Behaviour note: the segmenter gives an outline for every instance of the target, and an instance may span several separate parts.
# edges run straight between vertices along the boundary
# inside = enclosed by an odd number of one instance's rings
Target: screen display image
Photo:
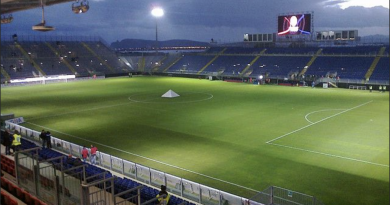
[[[288,35],[311,34],[311,14],[298,14],[296,15],[278,16],[278,35]]]

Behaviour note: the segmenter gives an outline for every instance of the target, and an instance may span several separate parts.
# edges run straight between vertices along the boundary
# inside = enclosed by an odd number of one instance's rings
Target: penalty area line
[[[150,158],[140,155],[123,150],[110,146],[93,141],[89,140],[73,135],[69,134],[53,129],[33,123],[29,122],[24,122],[26,123],[40,127],[49,130],[65,135],[70,137],[75,138],[96,144],[100,146],[110,148],[110,149],[125,153],[131,155],[144,159],[170,167],[178,169],[184,171],[201,176],[214,180],[218,181],[232,185],[245,189],[256,192],[260,191],[256,190],[240,185],[227,181],[213,177],[200,173],[173,165],[160,161]]]
[[[297,150],[306,152],[318,154],[327,156],[331,157],[338,158],[351,161],[359,162],[373,165],[378,166],[385,167],[389,168],[389,165],[377,163],[372,162],[364,160],[357,159],[353,158],[336,155],[326,153],[310,150],[300,148],[284,145],[273,143],[268,143],[268,144],[281,147]]]
[[[351,108],[347,109],[343,111],[330,116],[323,119],[315,122],[311,124],[305,126],[290,132],[280,136],[276,138],[266,142],[268,144],[272,142],[285,137],[292,134],[300,131],[307,128],[317,124],[326,120],[334,117],[344,113],[360,107],[370,103],[373,102],[372,100],[368,102],[367,102]]]

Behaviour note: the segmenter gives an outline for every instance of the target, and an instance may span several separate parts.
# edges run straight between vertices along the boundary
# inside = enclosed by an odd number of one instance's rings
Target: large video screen
[[[311,14],[297,14],[295,15],[290,15],[278,16],[278,35],[290,35],[311,34]]]

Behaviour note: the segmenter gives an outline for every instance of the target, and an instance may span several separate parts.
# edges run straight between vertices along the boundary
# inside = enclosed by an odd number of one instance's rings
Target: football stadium
[[[243,41],[234,43],[209,43],[205,46],[159,46],[155,44],[150,48],[111,47],[100,37],[2,35],[1,42],[1,128],[2,133],[1,166],[1,204],[46,204],[61,205],[96,204],[243,205],[276,205],[389,204],[389,45],[385,43],[363,43],[357,30],[343,30],[315,31],[313,12],[297,12],[276,15],[277,31],[273,33],[243,34]],[[79,6],[71,5],[75,12],[86,12],[87,5],[82,1]],[[53,29],[43,23],[34,27],[38,31]]]

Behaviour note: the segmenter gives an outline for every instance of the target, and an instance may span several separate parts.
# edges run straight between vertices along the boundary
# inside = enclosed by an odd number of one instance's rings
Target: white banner
[[[202,204],[209,205],[219,205],[220,203],[220,194],[219,190],[215,189],[205,186],[201,185],[201,199]]]
[[[111,169],[111,155],[106,154],[101,152],[100,155],[100,161],[103,167]]]
[[[161,185],[165,185],[165,177],[163,172],[156,170],[150,169],[151,175],[151,185],[156,186],[154,187],[160,188]]]
[[[112,170],[117,172],[123,174],[123,161],[122,159],[117,157],[111,156],[111,160]]]
[[[136,165],[135,163],[124,160],[123,159],[124,169],[124,175],[128,176],[132,178],[136,178]]]
[[[201,201],[200,200],[200,185],[198,183],[192,182],[188,180],[182,179],[182,182],[183,196],[197,202]]]
[[[24,122],[25,122],[23,117],[20,117],[12,119],[6,121],[6,122],[10,122],[16,124],[20,124]]]
[[[142,181],[148,184],[150,184],[150,168],[140,165],[137,164],[136,169],[137,167],[137,176],[136,176],[138,180]]]

